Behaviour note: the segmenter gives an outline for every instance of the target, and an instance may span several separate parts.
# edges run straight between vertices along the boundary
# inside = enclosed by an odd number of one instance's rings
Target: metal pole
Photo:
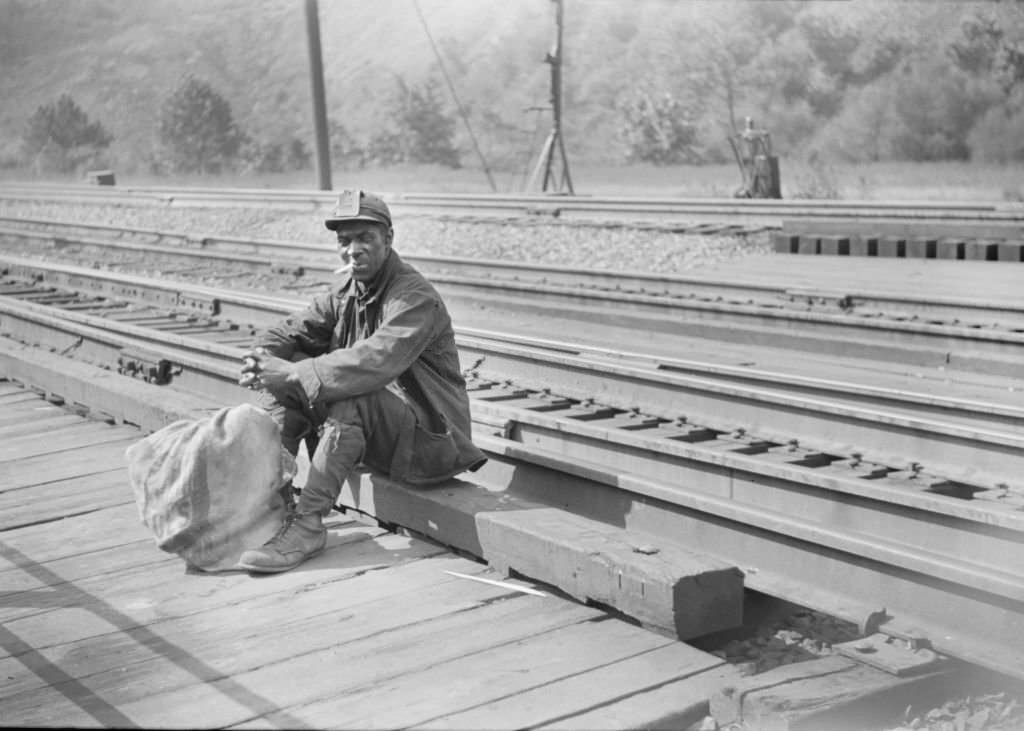
[[[320,190],[332,190],[326,109],[317,0],[306,0],[305,4],[312,92],[314,124],[316,143],[316,165]]]

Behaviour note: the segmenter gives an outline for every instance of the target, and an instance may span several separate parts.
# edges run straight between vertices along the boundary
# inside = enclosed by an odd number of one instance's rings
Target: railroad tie
[[[965,243],[965,254],[964,258],[970,260],[984,260],[993,261],[997,260],[998,250],[998,243],[994,241],[983,239],[971,240]]]
[[[798,236],[781,232],[772,232],[771,237],[774,252],[779,253],[785,253],[789,254],[797,252],[800,238]]]
[[[850,254],[850,237],[834,235],[824,235],[819,238],[819,253],[823,255],[838,255],[845,256]]]
[[[641,622],[646,628],[684,640],[741,625],[744,588],[743,573],[731,563],[693,552],[666,539],[604,523],[463,479],[446,482],[434,489],[414,488],[373,472],[365,472],[346,481],[338,504],[371,514],[384,524],[393,524],[430,537],[444,537],[444,544],[481,558],[506,575],[514,574],[554,586],[579,600],[610,608]]]
[[[879,239],[878,235],[868,235],[856,234],[851,237],[850,244],[850,256],[871,256],[873,257],[878,255],[878,243]]]
[[[674,546],[665,539],[615,527],[556,508],[540,507],[531,509],[483,513],[476,519],[485,558],[491,565],[507,574],[512,571],[556,586],[577,599],[610,606],[650,627],[685,640],[742,624],[743,578],[739,569],[727,563]]]
[[[910,704],[927,707],[928,703],[941,703],[949,694],[951,688],[964,687],[966,672],[951,663],[942,663],[906,677],[866,665],[839,654],[782,666],[741,679],[714,692],[709,699],[710,713],[719,728],[727,728],[734,724],[743,728],[804,730],[817,729],[885,728]]]
[[[999,261],[1020,262],[1024,261],[1024,241],[1019,241],[1007,240],[999,243],[997,247],[997,257]]]

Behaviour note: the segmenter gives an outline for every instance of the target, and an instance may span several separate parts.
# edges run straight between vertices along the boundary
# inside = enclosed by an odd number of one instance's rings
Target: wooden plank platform
[[[123,450],[142,435],[133,428],[108,424],[72,414],[13,383],[0,381],[0,620],[0,721],[6,726],[197,728],[230,727],[289,728],[683,728],[707,714],[709,696],[736,676],[721,659],[522,581],[496,585],[459,577],[447,572],[498,579],[490,569],[433,543],[331,515],[328,551],[293,571],[275,576],[188,573],[182,560],[159,551],[138,516],[124,468]],[[541,590],[541,597],[506,584]]]

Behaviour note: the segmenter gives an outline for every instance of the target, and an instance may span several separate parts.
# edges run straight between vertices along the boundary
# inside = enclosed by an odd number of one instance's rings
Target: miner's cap
[[[325,225],[327,229],[335,231],[342,225],[349,222],[362,221],[368,221],[380,223],[388,227],[392,226],[390,210],[382,198],[375,194],[359,190],[343,190],[339,196],[332,215],[325,220]]]

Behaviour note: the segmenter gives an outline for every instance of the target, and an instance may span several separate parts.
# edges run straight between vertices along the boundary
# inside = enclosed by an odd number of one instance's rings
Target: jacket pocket
[[[458,450],[451,431],[437,432],[430,431],[417,424],[414,431],[413,450],[409,464],[409,471],[403,478],[411,484],[437,482],[446,479],[455,473],[458,461]]]

